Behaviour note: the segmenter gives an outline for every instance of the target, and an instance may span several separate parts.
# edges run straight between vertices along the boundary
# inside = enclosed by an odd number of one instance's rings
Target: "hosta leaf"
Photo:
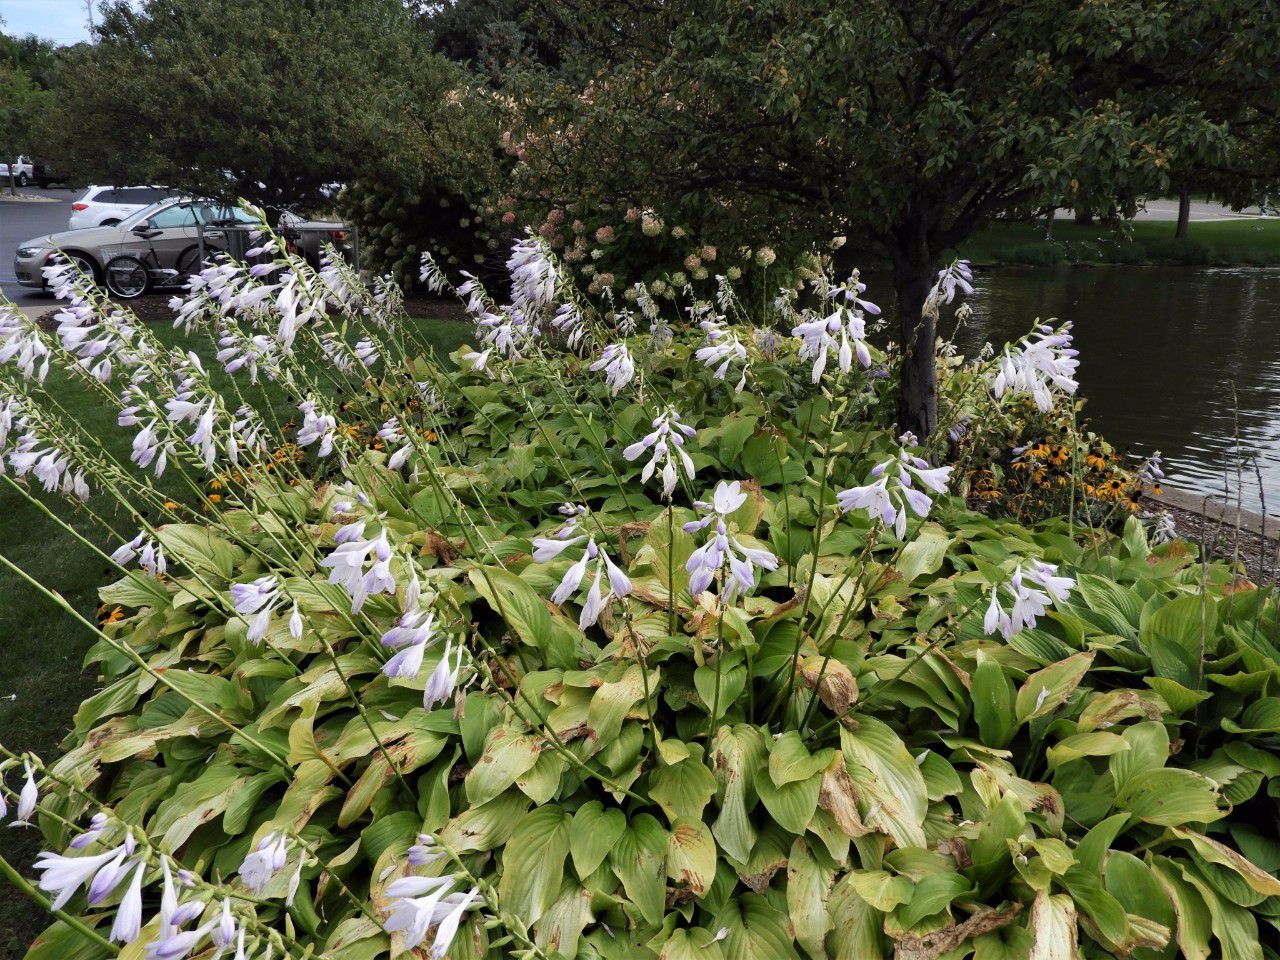
[[[621,881],[627,896],[639,911],[646,923],[656,926],[661,923],[665,905],[665,862],[669,837],[657,820],[647,814],[640,814],[632,819],[609,855],[610,866]]]
[[[1220,896],[1194,869],[1183,867],[1181,872],[1184,880],[1198,892],[1209,912],[1211,928],[1219,946],[1217,956],[1224,960],[1262,960],[1263,954],[1259,940],[1257,923],[1253,914]]]
[[[179,561],[189,569],[208,578],[230,579],[237,565],[241,563],[245,555],[244,551],[216,535],[209,528],[192,524],[169,524],[156,529],[155,537],[163,546],[168,556]]]
[[[1171,831],[1177,837],[1189,841],[1199,855],[1212,863],[1225,867],[1239,875],[1254,891],[1265,896],[1273,896],[1280,895],[1280,881],[1248,860],[1238,852],[1218,841],[1190,829],[1174,826]]]
[[[832,960],[886,960],[882,932],[883,920],[881,915],[859,895],[853,884],[854,873],[845,875],[832,889],[828,903],[831,931],[828,937]]]
[[[1103,731],[1075,734],[1065,738],[1046,751],[1050,769],[1083,757],[1100,756],[1110,756],[1130,749],[1130,744],[1119,735]]]
[[[618,681],[600,685],[596,690],[588,710],[588,724],[587,737],[598,743],[608,743],[618,736],[624,719],[635,704],[643,699],[645,690],[643,667],[638,664],[632,664]],[[651,679],[651,689],[657,687],[657,675]]]
[[[920,879],[912,888],[910,899],[896,911],[895,917],[902,927],[909,930],[925,919],[946,909],[957,898],[973,890],[971,883],[958,873],[944,872],[930,874]]]
[[[1170,742],[1167,729],[1161,722],[1144,722],[1126,728],[1121,735],[1129,750],[1117,753],[1110,758],[1108,766],[1117,790],[1121,789],[1136,775],[1143,772],[1163,768],[1169,758]]]
[[[604,861],[622,833],[626,830],[626,819],[621,810],[615,809],[604,810],[600,801],[589,801],[575,812],[570,828],[571,850],[575,869],[581,878],[585,878],[595,871]]]
[[[747,678],[745,665],[735,664],[723,664],[719,670],[713,665],[704,665],[697,668],[694,673],[694,685],[709,715],[714,703],[716,707],[715,720],[719,720],[737,700],[745,687]],[[716,689],[717,673],[719,673],[720,690],[717,698]]]
[[[716,791],[717,785],[715,778],[702,761],[700,751],[675,764],[659,767],[650,774],[650,796],[661,808],[672,823],[679,818],[700,819],[704,808]]]
[[[711,748],[710,763],[719,786],[720,800],[720,813],[712,825],[713,833],[722,849],[737,862],[746,863],[756,840],[756,832],[747,813],[755,800],[754,777],[765,761],[767,747],[759,729],[743,724],[732,728],[720,727]]]
[[[1005,747],[1011,738],[1015,727],[1015,694],[1013,686],[1004,670],[996,660],[980,653],[977,667],[972,676],[972,687],[971,691],[973,712],[983,743],[993,747]]]
[[[1211,915],[1203,897],[1198,890],[1183,877],[1180,867],[1172,860],[1160,857],[1153,861],[1153,871],[1173,904],[1176,917],[1176,940],[1186,960],[1206,960],[1210,955]]]
[[[576,956],[580,937],[585,927],[593,921],[590,892],[571,881],[566,881],[563,885],[559,896],[544,913],[536,928],[535,943],[541,950],[556,952],[568,957]]]
[[[658,960],[726,960],[720,942],[716,938],[716,934],[706,929],[676,929],[663,946]]]
[[[702,896],[707,890],[715,876],[717,853],[716,845],[709,829],[701,820],[679,819],[672,826],[667,845],[666,875],[677,884],[684,885],[697,896]]]
[[[788,911],[796,940],[812,960],[824,960],[827,956],[823,941],[832,924],[827,912],[827,901],[830,894],[835,871],[819,860],[803,838],[797,838],[792,845],[788,858],[786,895]]]
[[[900,847],[927,846],[923,826],[928,807],[927,788],[922,774],[900,737],[882,721],[868,716],[858,716],[856,729],[840,728],[841,746],[855,790],[868,802],[868,808],[862,811],[862,819],[867,825],[887,832]]]
[[[768,772],[771,780],[775,786],[782,787],[790,783],[809,779],[827,767],[836,753],[830,747],[811,754],[797,731],[787,731],[772,741],[769,750]]]
[[[716,917],[715,925],[728,931],[723,944],[725,956],[740,960],[801,960],[795,950],[785,915],[773,907],[765,897],[752,894],[745,894],[730,903]]]
[[[1062,895],[1050,895],[1042,891],[1037,893],[1032,907],[1029,925],[1032,936],[1032,943],[1028,960],[1077,960],[1078,935],[1075,909],[1070,897]]]
[[[1168,826],[1175,826],[1196,822],[1210,822],[1218,819],[1224,814],[1217,806],[1217,794],[1212,781],[1191,771],[1182,769],[1158,769],[1144,771],[1135,775],[1117,792],[1116,801],[1117,806],[1148,822]]]
[[[766,768],[756,774],[754,785],[762,803],[772,818],[782,827],[791,833],[798,834],[804,833],[816,809],[822,780],[821,773],[814,773],[808,780],[792,782],[782,787],[775,786]]]
[[[568,669],[576,668],[576,647],[582,635],[575,625],[561,614],[553,615],[545,602],[528,583],[506,569],[488,566],[471,570],[469,577],[476,590],[523,642],[540,650],[548,665]]]
[[[1077,654],[1034,673],[1027,679],[1017,693],[1015,707],[1017,719],[1022,724],[1051,713],[1064,703],[1081,681],[1093,662],[1095,654],[1091,652]]]
[[[484,751],[465,778],[465,786],[468,802],[474,806],[478,806],[497,796],[515,783],[517,779],[533,768],[541,753],[541,744],[537,739],[514,727],[493,727],[487,738]]]
[[[901,552],[897,566],[904,582],[910,583],[922,576],[936,573],[941,568],[948,548],[953,541],[941,525],[933,522],[925,522]]]
[[[508,841],[514,829],[529,806],[529,800],[518,791],[509,791],[484,804],[470,807],[449,821],[440,833],[441,839],[457,852],[484,851],[495,849]]]
[[[563,879],[564,863],[569,851],[570,817],[557,806],[544,806],[529,812],[520,822],[503,848],[502,876],[497,888],[503,908],[530,923],[535,923],[559,896]]]

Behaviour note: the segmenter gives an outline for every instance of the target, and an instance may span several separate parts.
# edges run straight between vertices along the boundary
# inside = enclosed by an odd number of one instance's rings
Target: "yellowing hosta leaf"
[[[1092,664],[1095,656],[1093,651],[1077,654],[1034,673],[1029,676],[1017,693],[1015,705],[1016,717],[1021,724],[1048,715],[1061,706],[1076,688]]]
[[[584,928],[594,920],[591,910],[591,893],[569,879],[562,886],[560,895],[545,912],[536,927],[535,943],[541,950],[556,952],[569,957],[576,956],[579,939]]]
[[[755,773],[765,761],[767,747],[759,729],[743,724],[732,728],[720,727],[713,742],[709,761],[719,786],[720,798],[720,812],[712,827],[715,837],[728,856],[742,864],[748,860],[756,840],[756,831],[750,820],[749,811],[755,800],[754,779]]]
[[[514,727],[496,727],[489,732],[483,753],[464,780],[468,802],[475,806],[481,805],[504,791],[515,783],[517,779],[533,768],[541,753],[542,746],[538,740]]]
[[[808,779],[828,767],[836,752],[828,747],[811,754],[797,731],[787,731],[772,741],[769,750],[768,772],[774,786],[783,787],[790,783]]]
[[[816,809],[823,775],[814,773],[808,780],[789,783],[782,787],[775,786],[767,771],[763,769],[757,773],[754,782],[755,789],[763,805],[776,822],[787,831],[796,834],[803,834]]]
[[[786,897],[789,915],[796,939],[812,960],[823,960],[827,956],[823,941],[832,924],[827,912],[827,906],[835,871],[819,861],[803,838],[797,838],[792,845],[788,858]]]
[[[1251,862],[1239,853],[1222,843],[1193,830],[1175,826],[1171,831],[1174,835],[1190,842],[1197,852],[1209,862],[1221,865],[1238,874],[1255,891],[1266,896],[1280,896],[1280,880]]]
[[[1158,856],[1153,863],[1153,871],[1172,901],[1176,916],[1176,940],[1186,960],[1206,960],[1210,956],[1211,916],[1207,905],[1198,890],[1184,879],[1180,868],[1174,861]]]
[[[697,896],[705,894],[715,876],[717,853],[716,845],[709,829],[701,820],[680,819],[673,824],[668,839],[667,850],[666,873],[675,883],[684,885]]]
[[[720,943],[715,934],[707,929],[676,929],[663,946],[658,960],[726,960]]]
[[[1144,771],[1132,777],[1117,794],[1115,805],[1148,822],[1166,826],[1177,826],[1188,823],[1211,822],[1220,818],[1224,813],[1218,806],[1218,795],[1213,783],[1201,775],[1185,769],[1158,769]]]
[[[1036,896],[1031,912],[1029,924],[1033,939],[1028,960],[1077,960],[1078,955],[1077,948],[1078,939],[1075,909],[1070,897],[1039,892]]]
[[[569,851],[570,817],[556,806],[544,806],[529,812],[520,822],[503,848],[502,876],[497,887],[502,908],[530,923],[536,923],[546,909],[550,907],[560,893],[565,861]]]
[[[855,789],[868,806],[861,811],[864,824],[888,833],[899,846],[927,846],[923,825],[928,806],[927,789],[923,776],[901,738],[882,721],[868,716],[858,716],[856,730],[841,728],[840,735],[842,751]]]
[[[451,819],[440,833],[440,838],[457,852],[483,851],[492,850],[506,843],[530,804],[529,800],[518,791],[509,791],[482,805],[473,806]]]
[[[665,864],[669,837],[655,818],[643,813],[633,817],[609,855],[610,866],[621,881],[626,894],[647,923],[656,926],[661,922],[665,905]]]
[[[854,870],[846,878],[861,899],[877,910],[887,913],[910,900],[914,884],[908,877],[894,874],[881,870]]]
[[[588,710],[588,724],[587,737],[598,743],[606,743],[617,737],[625,717],[635,704],[643,700],[645,689],[643,668],[638,664],[632,664],[618,681],[600,685],[595,692]],[[651,689],[657,689],[658,676],[656,670],[650,680]]]
[[[884,918],[857,891],[853,879],[856,873],[848,873],[833,886],[828,902],[828,912],[832,928],[827,940],[831,950],[831,960],[884,960],[887,955],[882,932]]]
[[[798,960],[785,915],[771,905],[765,897],[752,894],[744,894],[735,901],[731,901],[716,917],[714,926],[728,930],[723,944],[725,956],[734,960]]]
[[[700,819],[704,808],[716,791],[717,784],[715,778],[702,762],[700,750],[680,762],[667,766],[660,766],[651,773],[649,795],[663,810],[670,822],[679,819]]]

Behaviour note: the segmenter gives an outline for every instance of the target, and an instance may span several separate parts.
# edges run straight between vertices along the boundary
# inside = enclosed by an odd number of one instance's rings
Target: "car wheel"
[[[99,276],[96,263],[89,256],[76,252],[64,253],[64,256],[74,264],[79,272],[86,276],[93,282],[98,282]]]
[[[19,187],[26,187],[29,182],[28,176],[24,173],[19,173],[16,178],[16,182]]]

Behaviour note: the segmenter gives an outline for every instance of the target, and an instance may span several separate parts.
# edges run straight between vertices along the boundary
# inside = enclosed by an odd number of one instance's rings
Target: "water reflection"
[[[979,275],[974,318],[955,335],[962,352],[972,357],[986,340],[999,344],[1024,334],[1035,317],[1073,320],[1081,356],[1080,381],[1090,423],[1120,449],[1142,456],[1157,449],[1163,450],[1170,484],[1180,488],[1219,495],[1229,485],[1232,502],[1236,495],[1236,430],[1247,464],[1242,501],[1256,511],[1265,501],[1268,514],[1280,513],[1280,269],[1194,269],[1169,267],[996,270]],[[1257,457],[1261,488],[1251,461]]]

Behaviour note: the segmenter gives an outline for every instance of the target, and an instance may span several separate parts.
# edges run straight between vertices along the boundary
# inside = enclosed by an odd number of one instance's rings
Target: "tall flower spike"
[[[871,472],[874,479],[866,484],[838,492],[836,497],[839,508],[845,512],[861,509],[873,517],[877,517],[901,539],[907,533],[908,511],[922,518],[928,515],[934,501],[924,490],[945,494],[952,467],[930,468],[926,461],[910,453],[904,447],[897,456],[874,467]],[[907,433],[901,438],[905,446],[915,445],[915,438]],[[916,488],[917,483],[925,489]]]
[[[1039,410],[1047,412],[1054,407],[1055,391],[1067,396],[1073,395],[1079,387],[1074,378],[1079,365],[1078,352],[1072,346],[1071,324],[1067,323],[1056,330],[1048,325],[1041,325],[1014,350],[1008,346],[997,362],[996,371],[990,382],[992,393],[1000,399],[1006,392],[1031,396]]]
[[[866,290],[866,285],[859,280],[859,272],[855,271],[843,285],[822,288],[824,301],[832,312],[824,316],[806,320],[793,327],[792,334],[801,339],[800,358],[813,360],[812,379],[815,384],[820,380],[827,364],[829,351],[836,350],[839,370],[844,373],[851,371],[854,355],[865,369],[871,365],[871,356],[866,341],[866,314],[879,315],[881,311],[874,303],[861,299],[860,294]]]
[[[742,491],[740,481],[719,481],[710,502],[696,501],[694,506],[706,516],[684,524],[684,531],[693,533],[713,525],[713,532],[702,546],[694,550],[686,564],[686,569],[690,576],[689,591],[695,597],[709,589],[718,574],[727,570],[721,599],[729,603],[738,595],[755,589],[757,567],[772,571],[778,568],[778,558],[767,550],[745,546],[729,531],[727,519],[746,502],[748,494]]]
[[[631,592],[632,585],[628,576],[595,541],[594,537],[577,533],[577,523],[586,510],[567,503],[560,511],[571,508],[570,519],[554,538],[539,537],[533,540],[535,562],[548,563],[586,538],[586,544],[581,557],[566,572],[551,598],[552,603],[563,605],[577,592],[589,572],[593,572],[579,619],[579,626],[583,629],[596,623],[612,597],[623,598]],[[602,591],[602,583],[607,583],[608,589]]]
[[[654,430],[623,450],[623,457],[629,461],[637,460],[646,450],[652,451],[651,457],[642,470],[641,481],[646,484],[658,468],[662,467],[663,496],[669,499],[674,491],[681,473],[689,480],[694,478],[695,468],[692,460],[683,448],[686,439],[694,436],[697,431],[682,422],[679,413],[670,405],[651,422]]]
[[[604,371],[606,383],[615,397],[635,376],[635,366],[628,349],[624,342],[606,345],[600,357],[588,367],[593,371]]]

